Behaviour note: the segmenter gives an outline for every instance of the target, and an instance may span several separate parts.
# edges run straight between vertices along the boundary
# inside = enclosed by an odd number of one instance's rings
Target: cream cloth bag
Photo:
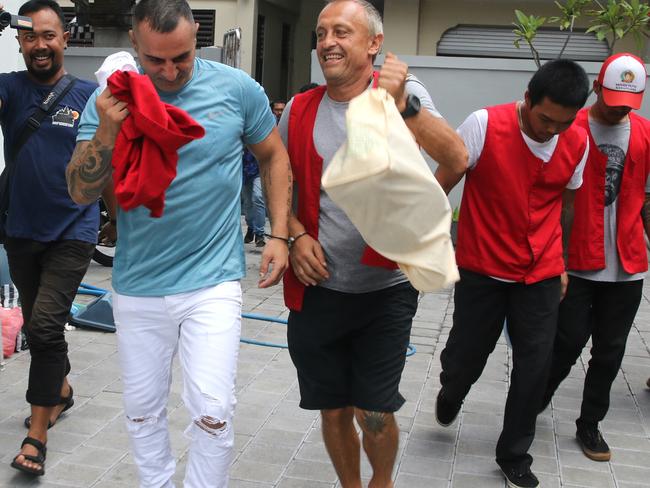
[[[369,246],[385,257],[396,262],[415,288],[425,292],[437,291],[459,280],[450,233],[452,211],[447,198],[425,161],[413,136],[403,120],[391,96],[382,88],[368,90],[351,101],[346,116],[347,140],[337,152],[322,176],[322,185],[332,200],[343,209]]]

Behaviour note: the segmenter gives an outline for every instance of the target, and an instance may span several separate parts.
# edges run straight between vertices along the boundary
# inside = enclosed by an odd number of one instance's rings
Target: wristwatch
[[[405,109],[401,113],[402,118],[405,119],[412,117],[416,115],[420,112],[421,107],[421,103],[419,98],[412,94],[408,94],[406,101],[406,105]]]
[[[294,237],[289,237],[287,242],[290,249],[299,238],[307,234],[307,232],[305,231],[301,233]]]

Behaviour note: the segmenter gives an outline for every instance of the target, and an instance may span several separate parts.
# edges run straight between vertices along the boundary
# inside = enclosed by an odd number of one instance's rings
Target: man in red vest
[[[650,122],[630,111],[640,108],[646,82],[646,71],[642,60],[627,52],[608,57],[593,85],[597,100],[592,106],[579,112],[575,123],[589,132],[590,151],[583,184],[576,196],[573,216],[565,220],[564,232],[571,232],[567,267],[570,278],[566,296],[560,307],[551,371],[543,405],[547,406],[559,385],[568,374],[591,336],[592,341],[591,356],[585,379],[580,416],[576,421],[577,429],[576,437],[586,456],[595,461],[607,461],[611,458],[610,450],[597,427],[608,411],[611,385],[616,377],[624,355],[627,338],[642,297],[643,279],[648,266],[644,233],[650,231]]]
[[[502,431],[496,449],[496,459],[511,487],[538,487],[539,482],[531,470],[532,458],[528,452],[534,438],[535,424],[550,366],[562,285],[566,280],[560,219],[562,209],[571,207],[575,191],[581,184],[588,143],[584,130],[571,124],[588,97],[588,77],[580,66],[569,60],[554,60],[543,65],[530,81],[523,101],[491,107],[472,113],[458,129],[468,149],[469,161],[459,217],[456,255],[461,278],[455,288],[455,308],[451,332],[441,356],[441,388],[436,401],[436,420],[445,427],[454,421],[471,386],[481,375],[487,360],[500,336],[506,319],[513,352],[513,366]],[[461,179],[440,166],[435,175],[448,192]]]
[[[298,194],[289,226],[292,244],[290,254],[291,268],[285,282],[285,301],[290,309],[288,332],[289,351],[298,372],[302,408],[321,411],[324,441],[343,488],[360,488],[360,440],[354,425],[355,416],[363,432],[363,447],[374,470],[369,486],[373,488],[392,487],[392,472],[397,453],[399,433],[393,414],[405,402],[398,389],[407,350],[412,320],[417,307],[418,294],[399,270],[361,264],[366,246],[361,236],[342,210],[334,204],[320,186],[322,172],[346,138],[345,114],[349,101],[371,87],[373,76],[373,61],[383,42],[381,16],[371,4],[363,0],[336,0],[328,3],[319,15],[317,27],[317,54],[327,84],[296,96],[285,108],[279,127],[289,152]],[[410,76],[407,82],[407,66],[389,53],[378,77],[378,84],[392,95],[407,124],[424,150],[454,174],[463,174],[467,155],[461,140],[439,115],[423,85]],[[374,263],[381,262],[380,256],[374,255]]]

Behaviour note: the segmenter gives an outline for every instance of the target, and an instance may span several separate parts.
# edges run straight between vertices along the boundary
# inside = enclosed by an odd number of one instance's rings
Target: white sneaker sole
[[[462,405],[461,407],[458,411],[455,417],[448,423],[444,423],[440,421],[437,415],[437,403],[438,399],[436,396],[436,401],[434,407],[434,416],[436,421],[439,425],[443,427],[447,427],[453,424],[457,419],[459,415],[462,408]]]
[[[510,481],[503,470],[504,469],[500,469],[503,475],[507,482],[507,487],[510,488],[526,488],[528,487],[523,487],[520,485],[515,484],[514,482]],[[535,487],[530,487],[533,488],[539,488],[540,486],[539,481],[536,486],[535,484]]]

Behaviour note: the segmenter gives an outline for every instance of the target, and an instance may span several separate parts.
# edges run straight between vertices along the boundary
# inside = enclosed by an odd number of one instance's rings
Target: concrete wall
[[[408,54],[415,55],[419,53],[419,20],[422,0],[385,0],[384,7],[384,28],[385,40],[383,48],[384,53],[389,51],[398,54]]]
[[[548,0],[491,0],[487,1],[475,0],[420,0],[420,12],[418,48],[417,55],[436,55],[436,46],[441,37],[446,30],[459,24],[469,24],[510,26],[515,19],[514,10],[519,9],[530,15],[535,15],[549,17],[558,15],[558,10],[554,3]],[[616,43],[616,52],[630,51],[645,56],[645,47],[639,50],[631,38]],[[403,15],[408,15],[408,11],[403,12],[399,9],[395,9],[394,14],[398,16]],[[386,21],[389,26],[400,21],[386,17]],[[585,18],[576,25],[580,27],[586,27]],[[405,51],[401,54],[417,54],[412,51]]]
[[[293,49],[293,69],[290,75],[290,83],[289,92],[293,94],[297,92],[299,88],[310,81],[311,59],[311,49],[312,33],[315,29],[318,15],[324,4],[323,0],[301,0],[299,16],[294,30]]]
[[[290,92],[289,87],[289,78],[288,73],[284,79],[280,62],[281,58],[281,45],[283,24],[289,24],[291,28],[291,42],[295,34],[295,28],[298,12],[293,9],[287,9],[285,5],[280,6],[267,1],[260,1],[259,6],[259,14],[265,16],[265,25],[263,73],[256,73],[256,78],[261,79],[261,83],[270,99],[285,99]],[[290,42],[289,49],[289,72],[290,74],[293,57],[292,53],[294,45]]]
[[[522,99],[528,82],[535,70],[534,62],[527,60],[518,60],[413,56],[403,56],[402,59],[409,64],[409,70],[423,82],[431,95],[435,105],[452,127],[459,126],[472,111],[488,106]],[[325,83],[314,51],[312,55],[312,81],[319,83]],[[600,63],[581,63],[592,80],[596,78],[600,67]],[[449,196],[452,207],[459,205],[462,189],[462,181]],[[638,114],[650,119],[650,97],[645,97],[644,102]],[[384,60],[381,55],[377,61],[379,67]],[[436,163],[429,159],[430,166],[435,169]],[[593,103],[593,94],[587,104]]]

